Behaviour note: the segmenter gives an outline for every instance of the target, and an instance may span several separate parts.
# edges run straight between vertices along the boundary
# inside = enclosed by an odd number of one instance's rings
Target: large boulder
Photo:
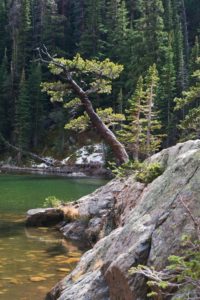
[[[73,300],[117,300],[147,300],[147,290],[146,281],[139,275],[132,276],[127,272],[131,267],[140,264],[151,265],[160,270],[168,264],[168,255],[179,254],[182,248],[182,237],[184,233],[196,238],[195,226],[191,216],[197,219],[200,215],[200,140],[176,145],[153,156],[150,161],[160,161],[164,166],[166,171],[147,186],[136,182],[132,176],[124,180],[114,180],[107,185],[88,196],[84,197],[75,204],[81,214],[89,216],[91,220],[98,217],[98,221],[90,223],[100,227],[98,234],[98,241],[93,248],[84,254],[73,272],[56,285],[48,295],[46,299]],[[108,224],[111,218],[110,227]]]
[[[109,234],[112,230],[116,228],[115,219],[115,212],[114,214],[116,197],[124,186],[124,182],[120,180],[112,180],[106,185],[98,189],[94,192],[81,198],[77,201],[66,204],[63,208],[65,215],[65,219],[69,220],[68,215],[75,213],[76,215],[75,221],[62,227],[61,230],[65,237],[71,239],[76,240],[78,239],[83,241],[92,246],[96,241],[105,236]]]
[[[32,209],[27,212],[26,226],[33,226],[37,227],[44,226],[51,226],[55,225],[64,220],[64,213],[61,209],[53,208],[38,208],[36,209]]]

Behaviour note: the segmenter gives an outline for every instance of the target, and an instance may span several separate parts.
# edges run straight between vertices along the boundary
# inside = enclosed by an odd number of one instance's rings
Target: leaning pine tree
[[[90,60],[84,60],[78,53],[72,60],[68,59],[51,57],[46,48],[43,49],[39,51],[40,61],[48,64],[51,73],[61,79],[54,82],[48,83],[43,83],[43,90],[51,97],[51,101],[67,102],[71,100],[73,103],[81,105],[88,116],[90,121],[104,141],[110,146],[116,158],[120,164],[127,162],[129,158],[124,146],[121,144],[111,130],[106,125],[95,111],[89,97],[90,95],[101,94],[107,94],[111,93],[112,87],[112,80],[117,79],[123,69],[123,65],[115,64],[108,59],[100,62],[100,61],[94,59]]]

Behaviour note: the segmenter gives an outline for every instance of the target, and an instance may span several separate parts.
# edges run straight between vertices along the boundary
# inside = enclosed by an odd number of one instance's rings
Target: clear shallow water
[[[44,299],[47,292],[62,278],[74,268],[82,253],[82,249],[71,242],[67,241],[56,231],[46,228],[25,228],[24,223],[25,212],[31,208],[41,207],[46,197],[50,195],[54,195],[59,198],[68,201],[74,200],[93,191],[98,187],[105,183],[105,180],[93,179],[72,179],[27,175],[0,175],[0,300],[40,300]]]

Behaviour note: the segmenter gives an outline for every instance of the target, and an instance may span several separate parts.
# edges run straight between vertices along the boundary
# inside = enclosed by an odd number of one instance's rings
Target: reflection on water
[[[46,294],[56,283],[73,269],[81,255],[81,250],[72,243],[68,242],[62,238],[58,232],[45,228],[33,228],[26,229],[24,226],[24,217],[26,210],[42,206],[46,197],[50,195],[54,195],[58,198],[68,201],[78,198],[93,191],[98,187],[105,183],[105,180],[85,179],[70,179],[44,176],[22,175],[10,175],[0,174],[0,300],[43,300]]]
[[[11,214],[0,214],[0,221],[0,298],[2,300],[42,300],[55,283],[69,273],[75,266],[81,255],[81,250],[77,248],[74,244],[63,239],[58,232],[47,228],[25,228],[22,217],[23,216]]]

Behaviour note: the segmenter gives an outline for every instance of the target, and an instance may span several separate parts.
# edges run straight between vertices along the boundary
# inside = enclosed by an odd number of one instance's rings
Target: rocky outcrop
[[[153,265],[156,269],[161,269],[166,266],[168,256],[174,254],[180,254],[182,246],[182,234],[192,235],[195,239],[195,227],[191,215],[195,218],[199,218],[200,214],[200,140],[183,143],[165,150],[151,157],[150,161],[159,161],[165,168],[164,173],[147,186],[137,182],[132,177],[122,180],[114,180],[90,195],[82,198],[73,204],[79,212],[80,217],[88,220],[84,232],[85,238],[93,237],[97,241],[93,248],[83,255],[80,262],[73,272],[56,285],[48,295],[46,299],[73,300],[147,300],[147,288],[145,279],[138,275],[129,275],[128,271],[131,267],[140,264]]]
[[[73,227],[76,227],[76,223],[72,223],[68,224],[63,228],[61,230],[67,238],[79,239],[75,236],[79,236],[82,240],[87,240],[89,244],[94,244],[98,240],[107,235],[114,229],[116,228],[115,207],[116,197],[120,192],[124,186],[124,182],[119,180],[113,180],[106,185],[98,189],[93,193],[87,196],[82,197],[81,199],[73,203],[68,204],[67,207],[72,207],[76,209],[79,220],[78,224],[80,225],[80,219],[82,222],[82,229],[79,225],[80,230],[78,233],[76,229],[74,229],[73,237],[71,233]],[[80,235],[82,231],[83,235]],[[71,230],[67,229],[71,228]]]
[[[55,225],[64,220],[64,213],[61,209],[51,208],[40,208],[36,209],[32,209],[27,212],[26,226],[36,227],[45,226],[51,226]]]

